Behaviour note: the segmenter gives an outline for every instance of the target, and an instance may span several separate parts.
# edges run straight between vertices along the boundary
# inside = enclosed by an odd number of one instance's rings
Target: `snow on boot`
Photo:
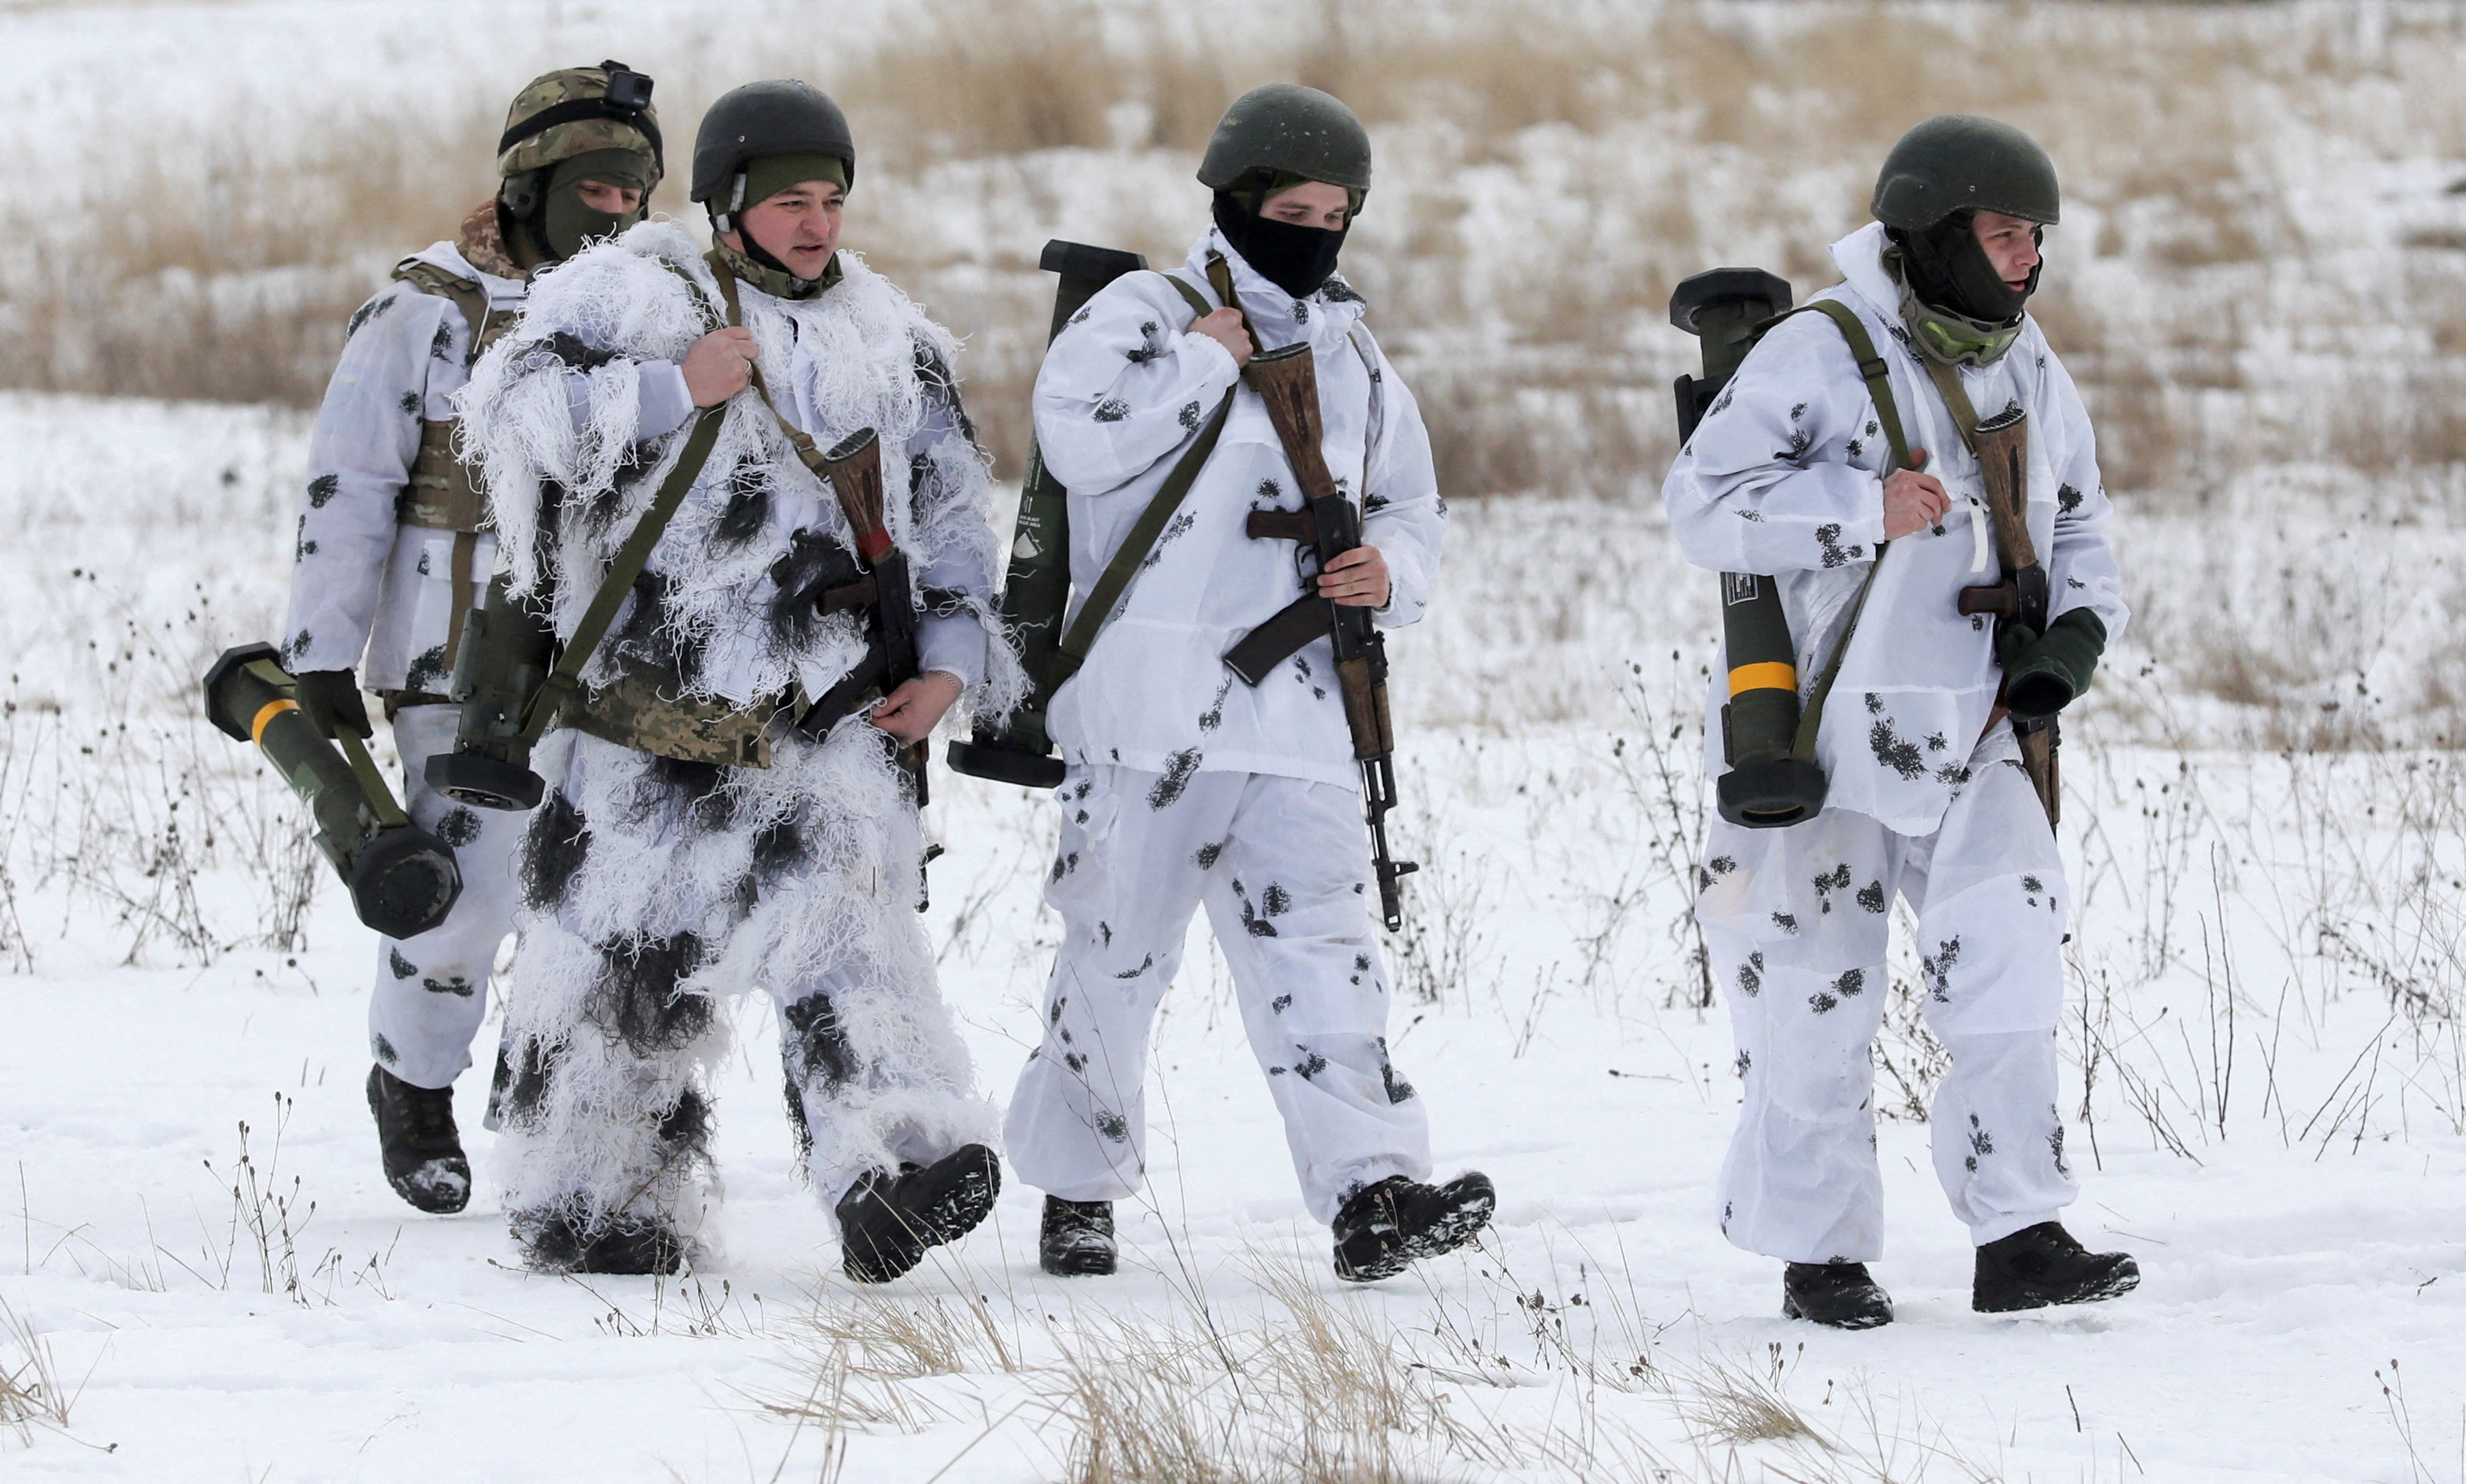
[[[534,1216],[517,1218],[514,1227],[530,1267],[544,1272],[632,1275],[670,1275],[680,1271],[686,1246],[661,1219],[636,1216],[613,1217],[574,1201]]]
[[[887,1283],[916,1266],[930,1247],[952,1242],[975,1228],[990,1210],[1000,1186],[998,1161],[990,1147],[971,1143],[928,1166],[905,1164],[895,1176],[873,1170],[863,1176],[839,1201],[836,1211],[841,1231],[843,1271],[854,1282]]]
[[[1112,1207],[1110,1201],[1075,1202],[1047,1195],[1044,1202],[1040,1241],[1040,1264],[1043,1272],[1057,1275],[1110,1275],[1116,1272],[1117,1247]]]
[[[1494,1186],[1486,1175],[1470,1171],[1443,1186],[1423,1185],[1398,1175],[1356,1190],[1340,1207],[1334,1223],[1335,1273],[1340,1278],[1360,1283],[1400,1274],[1411,1262],[1447,1252],[1467,1243],[1489,1222],[1496,1205]]]
[[[1984,1313],[2002,1313],[2105,1299],[2134,1290],[2141,1279],[2137,1261],[2127,1253],[2090,1253],[2057,1221],[2040,1223],[1977,1249],[1972,1309]]]
[[[1890,1324],[1894,1316],[1892,1300],[1862,1263],[1793,1264],[1785,1264],[1783,1312],[1785,1318],[1804,1319],[1835,1328],[1860,1330]]]
[[[374,1064],[367,1083],[367,1096],[378,1128],[383,1166],[390,1185],[404,1201],[428,1213],[448,1214],[462,1211],[470,1196],[471,1175],[454,1117],[452,1089],[428,1090],[405,1082]]]

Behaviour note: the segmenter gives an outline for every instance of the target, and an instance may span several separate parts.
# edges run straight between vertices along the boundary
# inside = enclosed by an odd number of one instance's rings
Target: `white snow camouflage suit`
[[[1425,1113],[1386,1054],[1389,983],[1373,932],[1359,783],[1325,638],[1307,646],[1255,689],[1240,682],[1220,657],[1238,638],[1301,595],[1294,543],[1246,537],[1250,510],[1299,507],[1294,478],[1260,398],[1241,388],[1216,449],[1078,672],[1053,699],[1049,727],[1068,764],[1060,844],[1045,896],[1065,924],[1043,1008],[1042,1039],[1021,1074],[1006,1121],[1007,1150],[1020,1177],[1056,1197],[1084,1201],[1124,1199],[1144,1185],[1146,1056],[1154,1017],[1177,967],[1192,913],[1203,903],[1233,975],[1250,1041],[1273,1092],[1309,1210],[1327,1222],[1353,1187],[1397,1174],[1423,1180],[1429,1172]],[[1084,596],[1240,374],[1228,351],[1189,328],[1194,309],[1159,274],[1123,277],[1093,299],[1052,343],[1035,388],[1035,424],[1043,461],[1068,489],[1073,586]],[[1363,300],[1338,277],[1300,301],[1255,274],[1211,229],[1177,274],[1212,303],[1204,268],[1210,251],[1226,257],[1240,303],[1266,348],[1308,340],[1316,370],[1329,470],[1364,510],[1364,541],[1384,553],[1394,590],[1382,626],[1417,621],[1432,599],[1446,519],[1418,407],[1361,321]]]
[[[391,1074],[418,1088],[445,1089],[469,1066],[497,955],[511,925],[515,893],[509,868],[524,821],[459,806],[427,787],[426,759],[453,746],[458,709],[438,703],[447,688],[458,533],[402,519],[426,425],[445,425],[472,359],[474,327],[453,299],[397,280],[356,311],[313,431],[281,653],[292,672],[356,669],[365,688],[390,694],[396,750],[404,764],[403,798],[412,819],[453,848],[464,887],[447,919],[411,940],[380,939],[369,1020],[371,1053]],[[527,284],[476,267],[456,243],[437,242],[409,260],[478,285],[494,318],[520,309]],[[460,537],[473,583],[462,601],[474,601],[494,562],[494,536]]]
[[[524,899],[504,1037],[513,1071],[500,1146],[505,1207],[521,1237],[655,1221],[694,1244],[712,1194],[707,1063],[724,1046],[719,1001],[758,985],[773,996],[812,1144],[808,1168],[826,1209],[862,1175],[992,1141],[996,1119],[938,991],[931,955],[916,918],[923,838],[886,742],[858,710],[818,745],[775,720],[766,769],[673,761],[569,729],[549,733],[533,761],[550,789],[529,830],[521,865]],[[557,630],[571,634],[603,570],[680,456],[691,410],[678,363],[720,314],[718,284],[682,228],[655,221],[579,255],[539,282],[523,323],[478,365],[462,405],[517,592],[552,583]],[[950,372],[954,343],[886,281],[842,253],[843,279],[813,299],[792,302],[736,285],[777,410],[824,448],[866,426],[882,439],[887,526],[938,611],[919,625],[924,668],[953,673],[992,711],[1015,705],[1023,680],[990,607],[997,541],[987,523],[988,477]],[[582,679],[603,686],[626,664],[658,665],[691,698],[747,705],[798,687],[819,697],[863,655],[860,612],[818,613],[817,592],[858,580],[850,531],[827,489],[800,464],[771,413],[751,389],[729,402],[718,442]]]
[[[2069,897],[2056,842],[2024,772],[2008,722],[1987,726],[2000,683],[1991,622],[1957,612],[1958,589],[1997,581],[1977,468],[1902,328],[1881,226],[1870,225],[1831,248],[1847,283],[1820,294],[1854,308],[1885,360],[1907,437],[1956,501],[1939,536],[1924,530],[1892,543],[1878,569],[1886,438],[1842,331],[1822,314],[1798,314],[1766,335],[1710,410],[1666,479],[1665,502],[1685,556],[1698,567],[1774,575],[1795,637],[1802,689],[1812,687],[1870,571],[1875,578],[1823,718],[1816,756],[1830,784],[1825,810],[1798,827],[1757,831],[1712,822],[1697,910],[1733,1018],[1745,1099],[1718,1189],[1722,1230],[1739,1248],[1795,1262],[1870,1261],[1883,1252],[1870,1048],[1886,1008],[1889,908],[1898,895],[1917,916],[1927,1022],[1953,1057],[1931,1112],[1935,1166],[1953,1207],[1981,1245],[2054,1217],[2077,1193],[2064,1156],[2054,1038],[2064,994],[2061,950]],[[2089,421],[2075,388],[2032,320],[2001,361],[1959,373],[1981,417],[2017,403],[2029,411],[2029,525],[2052,587],[2051,615],[2090,607],[2118,639],[2127,620]],[[1726,770],[1718,747],[1722,666],[1711,700],[1712,771]]]

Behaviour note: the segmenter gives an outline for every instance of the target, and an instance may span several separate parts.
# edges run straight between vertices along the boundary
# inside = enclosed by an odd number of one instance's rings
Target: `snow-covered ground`
[[[1988,1319],[1966,1309],[1966,1248],[1930,1176],[1921,1104],[1939,1064],[1915,1015],[1916,962],[1899,961],[1877,1083],[1897,1324],[1851,1336],[1780,1320],[1777,1267],[1719,1239],[1708,1195],[1738,1094],[1722,1012],[1703,1009],[1685,902],[1694,868],[1710,591],[1677,562],[1649,494],[1682,341],[1658,322],[1668,281],[1709,261],[1769,261],[1814,286],[1813,245],[1852,220],[1863,164],[1829,146],[1892,112],[1824,7],[1598,1],[1582,21],[1673,45],[1621,71],[1665,111],[1531,105],[1529,79],[1467,73],[1531,116],[1478,141],[1466,109],[1379,127],[1386,177],[1362,231],[1364,279],[1414,378],[1502,377],[1514,395],[1450,401],[1450,436],[1546,427],[1606,497],[1459,500],[1440,613],[1397,642],[1401,853],[1416,856],[1393,1045],[1430,1107],[1441,1167],[1490,1171],[1503,1205],[1482,1250],[1364,1291],[1333,1280],[1203,926],[1157,1038],[1156,1171],[1117,1279],[1059,1283],[1035,1269],[1035,1192],[1013,1188],[978,1234],[887,1290],[852,1292],[792,1162],[768,1011],[750,1004],[719,1095],[723,1254],[685,1282],[524,1274],[486,1190],[457,1219],[417,1216],[385,1187],[361,1091],[371,945],[263,766],[197,719],[193,682],[222,646],[270,633],[280,601],[306,422],[277,409],[0,394],[0,1479],[217,1480],[1638,1479],[2466,1480],[2466,764],[2457,751],[2293,750],[2378,740],[2453,746],[2466,683],[2466,471],[2438,431],[2457,374],[2466,132],[2395,36],[2451,24],[2429,3],[2193,9],[2170,23],[2231,80],[2099,48],[2157,8],[1887,6],[1873,43],[2010,24],[2074,70],[2066,90],[2016,88],[2012,104],[2059,144],[2078,211],[2058,233],[2063,347],[2119,429],[2119,533],[2139,619],[2068,731],[2066,851],[2077,890],[2064,1108],[2087,1184],[2074,1229],[2141,1258],[2141,1292],[2087,1310]],[[242,211],[267,167],[392,125],[439,140],[540,67],[614,53],[654,67],[677,105],[740,78],[739,32],[843,66],[901,8],[850,5],[242,2],[0,6],[0,279],[31,240],[82,241],[137,137],[165,179]],[[1185,154],[1136,144],[1149,101],[1116,105],[1117,147],[888,157],[863,228],[934,310],[975,332],[967,368],[991,401],[1033,358],[1045,234],[1170,247],[1187,220]],[[1004,1095],[1023,1054],[1053,931],[1036,897],[1053,830],[1040,800],[938,772],[931,935],[990,1093]],[[1751,90],[1719,36],[1762,30],[1785,39],[1794,83]],[[405,243],[295,260],[368,278]],[[1018,6],[1020,47],[1046,45],[1054,7]],[[476,1161],[489,1159],[474,1075],[460,1112]],[[281,267],[206,290],[284,293]],[[2230,111],[2160,129],[2186,95]],[[1689,103],[1698,63],[1723,108]]]
[[[2466,1396],[2466,1043],[2458,1033],[2462,778],[2452,755],[2191,752],[2134,742],[2121,706],[2073,728],[2068,850],[2081,887],[2066,1111],[2091,1161],[2076,1229],[2142,1257],[2142,1291],[2099,1308],[2007,1319],[1967,1312],[1965,1238],[1933,1188],[1921,1121],[1884,1125],[1898,1324],[1855,1337],[1780,1320],[1775,1265],[1730,1250],[1714,1229],[1707,1193],[1737,1097],[1725,1026],[1697,1008],[1682,900],[1699,782],[1693,704],[1707,615],[1648,511],[1579,500],[1468,508],[1450,556],[1456,618],[1400,646],[1408,849],[1419,856],[1397,1055],[1429,1102],[1443,1166],[1486,1168],[1504,1192],[1494,1236],[1477,1252],[1366,1292],[1336,1284],[1299,1200],[1215,955],[1197,944],[1159,1034],[1158,1168],[1118,1280],[1059,1284],[1034,1267],[1035,1192],[1008,1191],[994,1221],[938,1264],[879,1293],[852,1294],[792,1163],[767,1015],[752,1008],[721,1091],[725,1256],[686,1284],[525,1274],[487,1195],[453,1220],[415,1216],[382,1184],[361,1091],[371,941],[289,828],[294,813],[250,755],[199,723],[186,692],[215,647],[266,631],[279,599],[303,420],[244,410],[19,397],[0,400],[0,507],[11,530],[0,634],[13,660],[0,773],[8,867],[0,1004],[0,1300],[50,1377],[73,1398],[67,1425],[0,1433],[9,1476],[151,1479],[788,1478],[909,1479],[1067,1478],[1107,1397],[1150,1430],[1203,1414],[1202,1451],[1228,1458],[1383,1444],[1397,1477],[1712,1477],[2453,1478]],[[947,777],[930,928],[990,1090],[1016,1074],[1049,940],[1036,892],[1052,828],[1038,799]],[[1898,1111],[1931,1077],[1903,963],[1879,1099]],[[1553,591],[1554,552],[1583,532],[1602,551],[1580,595]],[[484,1165],[477,1076],[462,1086],[462,1123]],[[280,914],[313,883],[295,939]]]

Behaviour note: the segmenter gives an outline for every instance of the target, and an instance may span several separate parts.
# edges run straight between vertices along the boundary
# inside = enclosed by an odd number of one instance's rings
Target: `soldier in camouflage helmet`
[[[510,859],[522,821],[482,815],[439,797],[423,781],[426,758],[453,747],[457,712],[444,698],[461,622],[495,560],[481,496],[457,453],[452,398],[481,353],[516,317],[533,272],[640,219],[661,172],[661,144],[648,78],[614,61],[550,73],[523,89],[510,110],[499,152],[500,191],[468,214],[456,240],[437,242],[397,264],[392,282],[351,316],[343,354],[317,419],[300,521],[282,656],[299,679],[301,707],[328,737],[336,727],[371,732],[360,682],[378,692],[405,766],[409,812],[457,851],[465,889],[447,921],[408,941],[381,940],[370,1013],[371,1068],[368,1087],[389,1183],[419,1209],[451,1213],[465,1205],[471,1180],[452,1110],[452,1083],[469,1063],[496,956],[512,919]]]
[[[997,714],[1015,704],[1024,678],[994,615],[990,483],[952,370],[956,343],[886,279],[837,247],[856,152],[839,107],[808,83],[783,79],[741,87],[716,101],[697,132],[692,195],[711,211],[716,249],[705,254],[680,225],[656,221],[588,250],[541,282],[519,327],[482,361],[461,402],[514,591],[571,638],[657,491],[678,491],[619,617],[578,677],[584,691],[531,754],[548,792],[529,828],[504,1037],[512,1071],[499,1142],[507,1219],[530,1264],[556,1271],[662,1272],[692,1259],[714,1202],[708,1068],[727,1038],[726,1003],[757,987],[777,1007],[793,1118],[810,1139],[803,1168],[841,1235],[843,1272],[860,1282],[889,1281],[981,1221],[998,1189],[994,1129],[915,916],[924,845],[913,785],[898,762],[966,691]],[[863,537],[806,458],[851,438],[878,453],[885,546]],[[913,612],[913,676],[892,676],[884,600],[898,581]]]

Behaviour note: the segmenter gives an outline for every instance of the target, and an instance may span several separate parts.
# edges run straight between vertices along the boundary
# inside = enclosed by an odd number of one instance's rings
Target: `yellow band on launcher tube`
[[[1796,691],[1797,677],[1794,665],[1784,662],[1760,662],[1735,667],[1729,671],[1729,691],[1734,698],[1745,691],[1757,689],[1782,689]]]
[[[267,703],[258,712],[251,724],[252,741],[261,745],[263,732],[277,715],[286,711],[295,711],[299,709],[296,702],[287,698],[279,698]]]

